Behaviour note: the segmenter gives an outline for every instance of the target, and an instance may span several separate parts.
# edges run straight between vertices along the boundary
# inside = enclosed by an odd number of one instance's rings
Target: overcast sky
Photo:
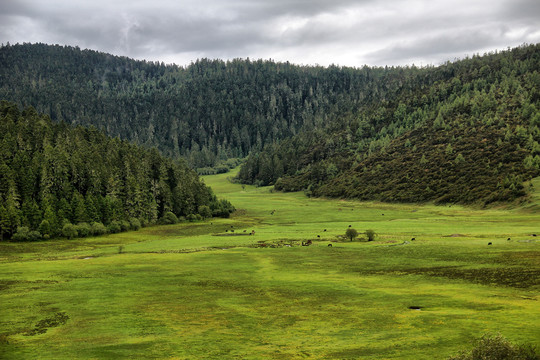
[[[50,0],[0,0],[0,43],[37,42],[77,46],[130,57],[183,65],[202,57],[228,59],[236,58],[269,59],[288,61],[299,64],[342,65],[359,67],[365,65],[437,65],[445,61],[521,45],[540,42],[540,0],[261,0]]]

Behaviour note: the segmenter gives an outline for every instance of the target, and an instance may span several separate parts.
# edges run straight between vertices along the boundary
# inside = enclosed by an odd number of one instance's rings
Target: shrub
[[[36,241],[41,239],[42,237],[41,233],[37,231],[31,231],[28,227],[24,226],[22,226],[17,228],[17,232],[13,235],[12,239],[15,241]]]
[[[28,227],[24,226],[20,226],[22,227],[17,227],[17,229],[16,233],[12,236],[12,240],[17,241],[28,241],[28,236],[30,231]]]
[[[42,239],[42,237],[41,232],[33,230],[35,231],[30,231],[28,235],[28,240],[31,241],[37,241]]]
[[[122,220],[118,223],[120,223],[120,227],[122,232],[125,231],[127,231],[131,229],[131,225],[129,221],[123,220]]]
[[[222,200],[218,200],[211,203],[210,207],[212,211],[212,215],[216,217],[221,217],[228,218],[232,212],[236,210],[232,204],[228,201],[224,199],[220,199]]]
[[[76,226],[70,223],[67,223],[63,226],[62,231],[62,235],[67,238],[70,239],[74,238],[78,236],[78,232]]]
[[[197,218],[194,214],[190,214],[186,216],[186,220],[190,221],[192,222],[197,220]]]
[[[103,235],[107,233],[107,228],[100,222],[93,222],[90,227],[91,227],[91,233],[96,236]]]
[[[121,232],[121,226],[119,222],[119,221],[114,220],[116,221],[112,221],[107,227],[107,231],[112,234]]]
[[[90,225],[88,223],[82,222],[78,224],[77,223],[76,228],[79,237],[86,237],[91,235],[92,234]]]
[[[203,218],[208,218],[212,217],[212,212],[209,206],[205,205],[202,205],[198,207],[198,215],[199,213],[202,217]]]
[[[130,224],[130,228],[135,231],[140,229],[141,227],[141,223],[139,219],[135,218],[130,218],[129,222]]]
[[[165,224],[175,224],[179,222],[177,217],[173,212],[169,211],[165,213],[161,219],[160,223]]]
[[[540,360],[540,355],[536,352],[535,348],[529,345],[523,345],[517,346],[511,343],[499,334],[494,336],[490,335],[484,335],[476,342],[473,349],[469,352],[463,351],[458,355],[448,358],[448,360]]]
[[[45,220],[43,220],[40,224],[38,228],[39,231],[43,237],[47,239],[50,237],[51,231],[51,227],[49,221]]]
[[[375,236],[376,234],[374,230],[369,229],[365,231],[365,235],[367,236],[368,241],[373,241],[375,240]]]

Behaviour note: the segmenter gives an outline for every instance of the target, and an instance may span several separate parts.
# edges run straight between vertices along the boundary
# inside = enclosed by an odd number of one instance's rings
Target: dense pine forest
[[[215,216],[228,216],[234,209],[228,201],[216,199],[212,192],[184,162],[171,160],[160,155],[157,150],[140,147],[118,139],[108,137],[95,128],[74,127],[62,122],[52,122],[48,115],[39,115],[34,108],[28,107],[21,111],[17,105],[2,100],[0,104],[0,239],[35,240],[60,236],[70,237],[95,235],[133,229],[159,221],[166,223],[178,221],[178,217],[193,219]]]
[[[185,67],[130,59],[72,47],[24,44],[3,46],[0,50],[0,97],[24,106],[30,105],[53,119],[75,125],[94,126],[110,135],[159,150],[166,157],[187,159],[188,165],[202,173],[222,172],[238,164],[238,159],[248,156],[239,174],[239,181],[259,185],[275,184],[276,189],[286,191],[305,190],[309,195],[393,201],[430,201],[486,204],[523,198],[527,193],[526,181],[540,174],[540,45],[526,45],[505,51],[469,57],[435,67],[365,67],[360,68],[307,66],[250,59],[226,61],[201,59]]]
[[[397,90],[407,73],[368,68],[356,69],[333,66],[328,68],[303,66],[267,61],[234,60],[230,61],[200,59],[186,67],[130,59],[78,48],[38,44],[5,45],[0,50],[0,98],[15,102],[21,106],[31,105],[54,120],[103,129],[111,136],[116,136],[149,147],[157,147],[163,155],[177,158],[183,156],[193,168],[215,167],[238,163],[230,159],[241,158],[270,144],[294,135],[304,128],[320,127],[332,117],[354,111],[358,102],[371,102]]]

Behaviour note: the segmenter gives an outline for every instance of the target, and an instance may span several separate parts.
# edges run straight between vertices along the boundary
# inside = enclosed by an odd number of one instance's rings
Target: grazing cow
[[[492,242],[488,242],[488,245],[492,245]]]
[[[228,229],[224,230],[227,232],[228,232]]]
[[[381,215],[384,216],[384,213]]]
[[[353,226],[351,225],[347,226],[350,228]]]
[[[310,246],[312,244],[312,240],[309,240],[305,242],[302,241],[302,246]]]
[[[328,230],[326,229],[322,230],[325,232]]]
[[[511,241],[511,240],[510,236],[508,239],[507,237],[507,241]]]
[[[328,247],[332,247],[333,245],[332,244],[328,244]]]
[[[411,237],[411,241],[415,241],[415,240],[414,236],[412,239]]]
[[[538,235],[536,234],[532,234],[533,237],[536,237]]]
[[[317,235],[318,238],[320,238],[320,235]]]
[[[246,233],[246,230],[243,230],[244,233]]]

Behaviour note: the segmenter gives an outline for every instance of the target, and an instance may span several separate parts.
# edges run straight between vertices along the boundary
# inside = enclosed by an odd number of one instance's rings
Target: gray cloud
[[[324,65],[332,63],[351,66],[372,65],[397,65],[411,63],[436,64],[469,54],[514,46],[524,43],[540,42],[540,3],[536,0],[452,0],[441,2],[422,0],[391,0],[383,2],[372,0],[232,0],[228,1],[212,0],[138,0],[104,1],[49,0],[45,2],[36,0],[3,0],[0,4],[0,42],[37,42],[67,44],[138,58],[186,64],[198,57],[221,58],[249,57],[264,58],[308,64],[318,63]]]

